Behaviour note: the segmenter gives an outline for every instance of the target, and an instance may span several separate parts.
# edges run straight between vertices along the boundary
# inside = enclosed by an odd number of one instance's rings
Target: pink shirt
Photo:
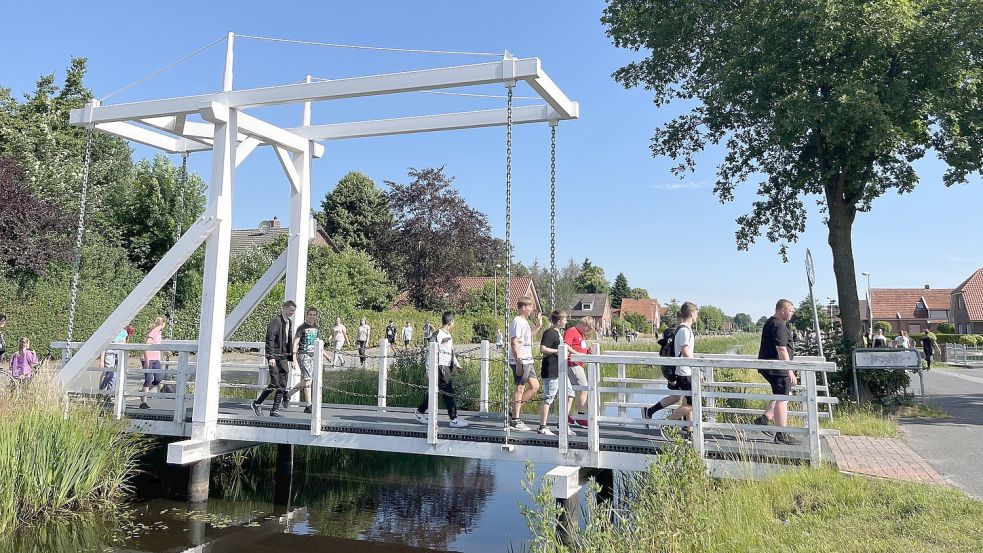
[[[32,377],[32,367],[38,365],[38,358],[33,350],[26,350],[23,356],[16,352],[15,352],[11,359],[11,375],[15,378],[22,376],[27,377]]]
[[[160,344],[162,340],[160,327],[155,327],[148,332],[146,342],[148,344]],[[144,352],[144,359],[148,361],[160,361],[160,351],[148,351],[150,350]]]

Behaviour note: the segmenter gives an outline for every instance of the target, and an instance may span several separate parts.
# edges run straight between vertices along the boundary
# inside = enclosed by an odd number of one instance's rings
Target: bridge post
[[[178,369],[175,388],[175,410],[173,420],[176,423],[184,423],[186,412],[185,404],[186,405],[187,388],[189,363],[189,352],[181,350],[178,354]]]
[[[128,351],[121,349],[116,373],[115,404],[115,418],[120,421],[125,410],[125,399],[126,401],[125,390],[126,368],[128,361]]]
[[[318,339],[316,343],[316,348],[315,357],[313,361],[313,367],[311,397],[312,416],[311,423],[311,434],[318,437],[321,433],[322,411],[322,391],[324,340]]]
[[[821,447],[819,430],[818,401],[815,371],[805,369],[802,373],[805,380],[806,390],[806,409],[807,413],[806,422],[808,429],[808,442],[810,457],[810,466],[817,469],[821,464]]]
[[[691,418],[692,430],[692,441],[694,447],[701,458],[705,458],[705,448],[703,424],[704,425],[702,404],[703,398],[702,394],[703,390],[703,372],[700,367],[695,367],[691,370],[692,380],[692,394],[691,398],[692,406]]]
[[[436,342],[430,342],[427,356],[428,386],[427,394],[429,403],[427,425],[427,443],[433,445],[437,445],[437,433],[438,399],[438,346]]]
[[[277,444],[277,451],[274,496],[274,504],[279,505],[290,505],[293,465],[293,445],[289,444]]]
[[[587,403],[588,413],[588,441],[587,439],[588,450],[592,455],[596,455],[599,451],[599,430],[598,417],[600,416],[599,407],[599,394],[597,390],[600,382],[600,367],[599,363],[588,363],[588,399]],[[600,351],[600,346],[597,342],[591,345],[592,354],[598,355]]]
[[[482,340],[480,344],[480,360],[479,379],[480,391],[479,412],[487,413],[489,405],[489,367],[490,363],[489,348],[489,340]]]
[[[717,422],[717,417],[715,397],[707,397],[707,406],[709,410],[710,417],[709,418],[709,422]],[[704,367],[703,369],[705,378],[704,380],[707,384],[711,384],[715,383],[715,367]],[[712,392],[717,391],[716,387],[710,386],[708,389]]]
[[[202,116],[214,124],[214,131],[211,180],[209,184],[209,206],[217,225],[206,239],[205,263],[203,277],[203,294],[201,306],[193,415],[192,439],[208,441],[214,438],[218,417],[220,376],[224,343],[232,217],[232,199],[238,129],[238,110],[225,108],[213,103],[210,108],[202,109]]]
[[[380,341],[380,351],[381,357],[378,375],[378,406],[380,411],[384,411],[387,406],[388,382],[388,368],[387,364],[388,352],[388,341],[384,336]]]
[[[208,501],[210,472],[210,459],[203,459],[190,464],[190,470],[188,486],[188,501],[192,510],[202,510]]]
[[[567,390],[570,385],[568,372],[569,362],[568,364],[569,346],[564,343],[559,344],[558,359],[558,366],[559,388],[558,394],[560,397],[558,412],[559,424],[558,448],[561,455],[566,455],[569,450],[569,401],[567,395]]]
[[[617,376],[619,380],[618,387],[624,390],[627,390],[627,384],[624,380],[626,377],[626,365],[623,363],[618,364]],[[618,415],[623,418],[627,416],[627,411],[624,404],[627,400],[627,396],[626,392],[619,392],[618,397],[619,406],[618,407]]]

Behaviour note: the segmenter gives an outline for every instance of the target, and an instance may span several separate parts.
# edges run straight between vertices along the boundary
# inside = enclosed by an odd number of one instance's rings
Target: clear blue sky
[[[88,86],[100,97],[184,56],[228,32],[341,43],[428,49],[500,52],[507,49],[520,57],[541,57],[544,68],[569,97],[581,103],[581,120],[562,123],[558,130],[558,260],[589,258],[604,267],[610,280],[623,271],[632,286],[645,287],[654,297],[716,304],[730,314],[744,310],[756,317],[770,313],[777,297],[799,300],[807,294],[803,263],[806,247],[811,248],[817,267],[817,301],[835,295],[831,260],[820,213],[813,207],[808,230],[790,250],[791,263],[782,264],[776,247],[766,242],[740,253],[734,245],[735,218],[747,210],[754,198],[754,183],[746,185],[733,203],[721,205],[712,192],[714,173],[723,148],[710,148],[699,160],[698,171],[681,181],[670,173],[671,160],[652,158],[647,147],[654,128],[688,108],[680,104],[657,110],[644,90],[625,90],[611,79],[612,71],[641,55],[613,48],[599,21],[604,2],[388,2],[276,4],[266,2],[213,3],[189,2],[139,3],[110,1],[83,6],[66,2],[38,5],[23,2],[7,5],[0,47],[6,54],[0,69],[0,84],[19,94],[32,89],[37,76],[54,71],[60,79],[71,55],[89,58]],[[953,287],[982,265],[979,215],[983,192],[978,177],[969,185],[947,190],[941,183],[942,165],[933,158],[917,165],[922,184],[909,196],[888,195],[875,202],[872,213],[860,215],[853,231],[857,272],[870,271],[873,287]],[[359,170],[377,180],[406,181],[406,168],[444,165],[467,200],[488,215],[496,235],[504,235],[504,128],[328,143],[325,157],[315,162],[313,188],[316,205],[346,171]],[[481,62],[488,58],[352,51],[239,39],[236,47],[235,88],[294,83],[309,74],[329,78]],[[519,260],[549,262],[548,126],[526,125],[515,128],[513,230]],[[346,100],[314,105],[313,122],[320,123],[503,107],[504,100],[414,94],[380,99]],[[238,169],[234,203],[235,227],[248,227],[274,215],[287,218],[289,186],[270,149],[261,149]],[[218,45],[182,64],[107,101],[115,103],[216,91],[221,88],[225,45]],[[254,115],[285,126],[300,124],[300,106],[252,111]],[[190,167],[208,178],[208,154],[195,154]],[[678,251],[668,257],[658,245],[659,238],[677,244]],[[501,95],[505,88],[491,85],[470,90]],[[149,149],[136,147],[135,157],[153,156]]]

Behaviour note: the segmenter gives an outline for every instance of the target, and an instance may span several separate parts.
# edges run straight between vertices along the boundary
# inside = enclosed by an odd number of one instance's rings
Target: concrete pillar
[[[291,494],[291,484],[293,468],[293,445],[285,444],[277,444],[274,502],[277,505],[289,506]]]
[[[575,493],[566,498],[556,498],[555,500],[557,505],[560,509],[556,531],[561,543],[567,547],[573,547],[576,542],[577,535],[579,531],[579,515],[580,511],[579,500],[579,493]]]
[[[199,510],[204,508],[207,504],[209,493],[210,469],[210,459],[205,459],[191,464],[188,485],[188,501],[192,510]]]
[[[597,497],[598,503],[606,501],[610,503],[613,502],[614,496],[614,473],[612,469],[598,469],[594,476],[595,480],[600,486]]]

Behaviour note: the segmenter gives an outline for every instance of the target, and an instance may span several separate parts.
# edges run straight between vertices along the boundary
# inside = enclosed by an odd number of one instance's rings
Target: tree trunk
[[[855,205],[845,203],[834,190],[833,193],[827,192],[828,220],[828,242],[832,251],[834,273],[836,281],[841,320],[843,327],[843,337],[849,350],[862,342],[863,328],[861,318],[852,245],[852,227],[856,214]]]

